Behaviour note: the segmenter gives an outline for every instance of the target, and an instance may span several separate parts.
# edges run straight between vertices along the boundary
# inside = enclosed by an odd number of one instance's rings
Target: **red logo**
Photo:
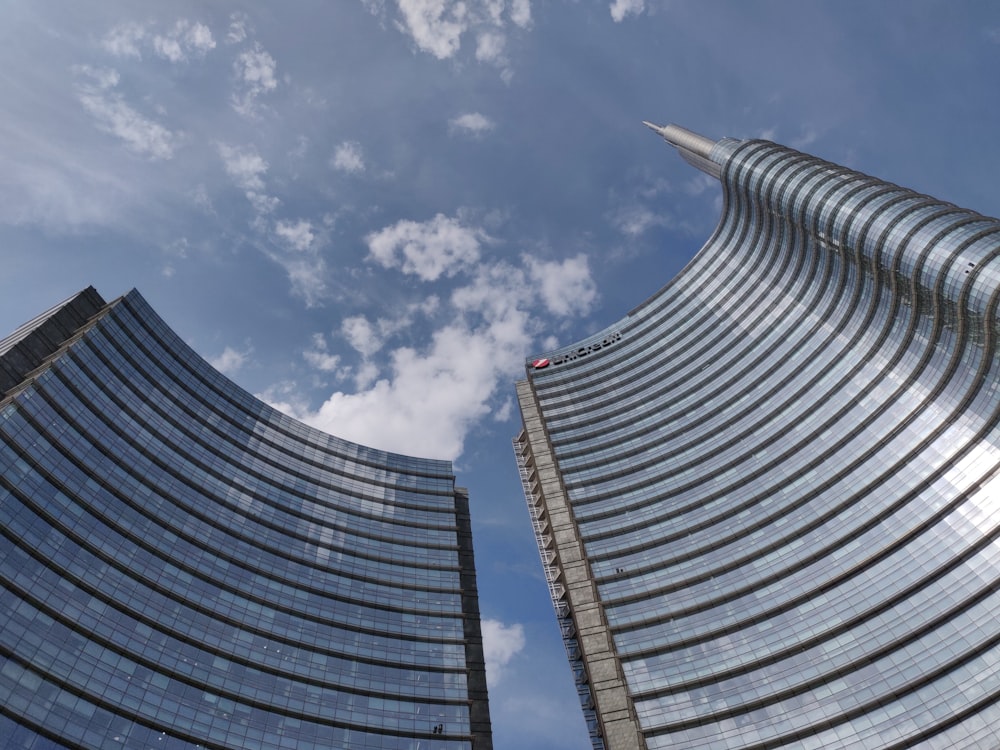
[[[534,369],[541,369],[546,367],[550,364],[550,360],[546,358],[543,358],[532,361],[532,365]]]

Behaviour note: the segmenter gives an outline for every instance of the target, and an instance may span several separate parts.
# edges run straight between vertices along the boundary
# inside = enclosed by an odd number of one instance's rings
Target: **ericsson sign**
[[[532,368],[536,370],[565,363],[576,360],[614,344],[621,340],[622,336],[621,332],[614,332],[601,340],[568,352],[548,358],[542,358],[534,360],[531,364]]]

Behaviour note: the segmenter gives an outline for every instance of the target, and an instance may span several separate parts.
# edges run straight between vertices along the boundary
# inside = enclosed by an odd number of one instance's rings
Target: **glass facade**
[[[687,160],[722,179],[725,208],[717,230],[681,274],[625,318],[585,341],[530,362],[518,392],[525,426],[514,445],[552,592],[597,748],[993,748],[1000,745],[1000,334],[1000,222],[771,143],[725,139]],[[700,141],[672,139],[669,125],[663,135],[683,153]]]
[[[215,371],[178,338],[135,291],[107,305],[90,290],[90,307],[81,318],[78,299],[48,312],[0,343],[0,358],[24,350],[18,383],[0,394],[0,748],[329,748],[413,750],[488,750],[491,744],[467,494],[456,486],[451,463],[397,455],[360,446],[304,426],[263,404]]]

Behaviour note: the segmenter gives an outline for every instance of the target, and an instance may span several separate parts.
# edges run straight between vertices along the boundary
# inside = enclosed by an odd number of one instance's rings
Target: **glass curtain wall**
[[[99,304],[57,344],[36,342],[34,368],[0,398],[0,748],[308,748],[481,750],[491,745],[466,493],[456,487],[451,464],[368,449],[307,427],[270,408],[223,377],[186,346],[135,291],[107,305]],[[19,329],[16,346],[32,349],[31,332]]]
[[[1000,743],[1000,362],[997,356],[1000,222],[771,143],[723,139],[708,154],[723,182],[724,206],[718,229],[684,271],[628,316],[589,339],[530,361],[518,392],[526,427],[516,444],[534,521],[554,529],[541,552],[558,592],[560,621],[572,621],[585,708],[599,719],[595,747],[702,748],[992,747]],[[616,740],[630,723],[642,739]]]

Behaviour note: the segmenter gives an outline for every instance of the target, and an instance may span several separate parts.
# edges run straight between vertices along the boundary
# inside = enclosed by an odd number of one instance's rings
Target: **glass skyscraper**
[[[595,748],[995,748],[1000,746],[1000,334],[1000,222],[769,142],[708,139],[675,126],[653,127],[694,166],[722,180],[724,205],[720,224],[703,248],[676,278],[622,319],[592,337],[531,361],[517,389],[524,427],[514,444],[539,545]]]
[[[135,291],[108,304],[91,288],[25,324],[0,345],[0,748],[185,748],[489,750],[491,739],[467,494],[456,486],[451,463],[387,453],[357,445],[304,426],[251,397],[192,352]]]

